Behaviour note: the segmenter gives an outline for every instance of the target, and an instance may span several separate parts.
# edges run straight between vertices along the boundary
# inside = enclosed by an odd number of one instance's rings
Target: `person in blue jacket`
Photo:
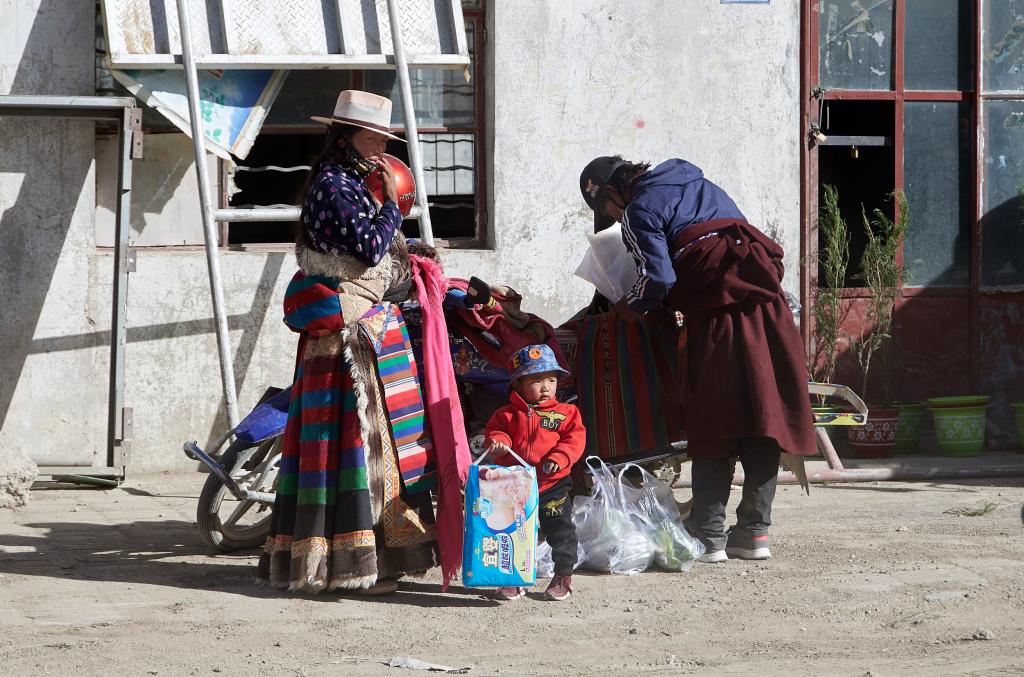
[[[634,321],[663,305],[685,314],[687,339],[680,389],[689,456],[692,460],[693,508],[686,524],[707,549],[702,561],[721,562],[732,556],[756,560],[770,557],[768,533],[781,453],[808,455],[816,452],[802,339],[786,302],[781,284],[784,272],[782,248],[748,222],[732,198],[696,166],[682,159],[671,159],[652,168],[649,164],[628,162],[619,156],[604,156],[590,162],[580,176],[580,191],[595,214],[596,229],[621,221],[623,241],[636,266],[637,281],[621,299],[614,299],[613,314],[624,321]],[[744,467],[743,497],[736,511],[736,526],[725,530],[726,510],[736,457]]]

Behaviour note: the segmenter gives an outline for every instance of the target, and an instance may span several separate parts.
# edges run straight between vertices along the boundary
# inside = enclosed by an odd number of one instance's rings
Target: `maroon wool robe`
[[[753,226],[738,219],[720,219],[686,227],[671,245],[677,279],[665,302],[686,316],[688,341],[682,392],[689,456],[696,458],[721,458],[735,453],[738,437],[768,437],[776,440],[784,453],[814,455],[816,446],[807,385],[808,377],[802,340],[782,292],[783,249]]]

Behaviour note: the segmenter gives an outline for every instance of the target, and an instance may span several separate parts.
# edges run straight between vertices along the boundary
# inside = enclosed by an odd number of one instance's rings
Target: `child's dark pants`
[[[570,478],[565,478],[539,494],[539,520],[540,528],[552,550],[555,575],[571,576],[577,563],[578,542],[575,527],[572,521],[573,503],[573,496]]]
[[[767,534],[771,521],[771,509],[776,490],[780,451],[776,442],[768,438],[744,438],[737,441],[736,455],[743,467],[744,477],[741,501],[736,511],[737,519],[736,528],[747,532],[752,536]],[[736,458],[694,458],[691,463],[693,502],[690,516],[686,521],[686,526],[694,536],[701,540],[709,551],[725,549],[727,540],[726,523],[726,505],[729,498]]]

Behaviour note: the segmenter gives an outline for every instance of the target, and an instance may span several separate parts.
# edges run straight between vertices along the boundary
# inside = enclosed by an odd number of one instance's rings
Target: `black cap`
[[[594,159],[585,167],[580,177],[580,190],[587,205],[596,212],[600,205],[598,195],[612,177],[616,170],[628,163],[619,156],[603,156]]]

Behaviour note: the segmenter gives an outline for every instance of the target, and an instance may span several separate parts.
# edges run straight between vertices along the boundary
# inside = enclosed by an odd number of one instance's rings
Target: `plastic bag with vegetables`
[[[655,562],[666,571],[683,571],[691,567],[694,561],[704,554],[705,549],[702,543],[688,533],[685,528],[671,487],[638,465],[630,463],[622,467],[617,478],[616,484],[624,510],[647,527],[651,539],[655,547]],[[639,475],[639,484],[634,484],[625,479],[629,469],[634,469]]]
[[[586,556],[582,564],[593,570],[629,575],[645,571],[654,560],[655,548],[648,529],[642,520],[626,511],[616,486],[616,479],[608,467],[599,459],[592,457],[587,460],[594,482],[591,496],[579,499],[579,504],[574,510],[574,521],[581,547]]]

